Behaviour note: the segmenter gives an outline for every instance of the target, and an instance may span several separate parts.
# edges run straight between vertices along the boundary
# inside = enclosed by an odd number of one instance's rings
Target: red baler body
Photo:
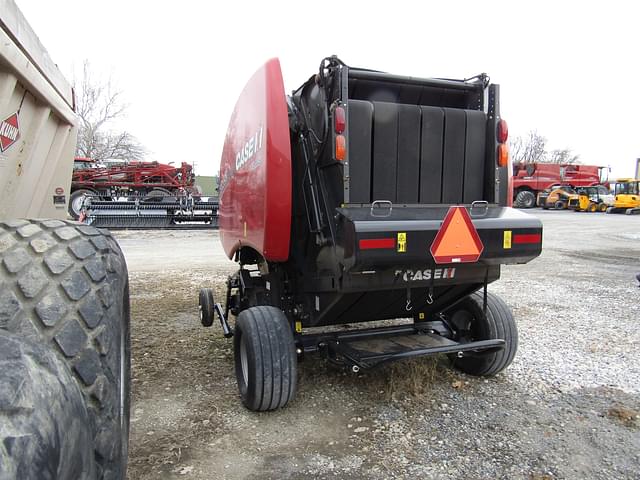
[[[248,246],[260,253],[267,261],[285,262],[289,255],[291,219],[291,152],[286,99],[279,60],[271,59],[252,76],[242,92],[232,115],[225,140],[220,168],[219,207],[219,223],[223,248],[230,259],[241,247]]]

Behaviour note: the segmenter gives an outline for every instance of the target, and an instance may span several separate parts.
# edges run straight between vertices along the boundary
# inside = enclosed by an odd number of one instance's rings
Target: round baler
[[[229,125],[221,161],[219,191],[220,236],[226,254],[240,264],[238,272],[228,278],[226,304],[215,303],[210,288],[200,293],[202,325],[210,326],[217,314],[226,337],[234,337],[236,371],[242,402],[252,410],[271,410],[286,405],[295,395],[297,361],[310,354],[321,353],[331,361],[357,371],[395,360],[435,354],[448,354],[454,367],[474,375],[496,375],[511,363],[517,348],[517,329],[509,308],[497,297],[487,292],[487,285],[499,278],[501,264],[527,263],[541,253],[542,224],[538,219],[508,207],[509,191],[506,123],[499,116],[499,86],[490,83],[485,73],[468,80],[419,79],[348,67],[334,56],[323,60],[318,73],[287,97],[278,59],[271,59],[252,76],[238,100]],[[383,326],[351,325],[389,319]],[[312,328],[347,324],[343,329]],[[232,313],[236,325],[228,323]]]

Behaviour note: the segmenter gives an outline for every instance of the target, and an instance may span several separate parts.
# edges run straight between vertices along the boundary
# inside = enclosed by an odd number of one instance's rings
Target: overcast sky
[[[151,151],[150,158],[161,161],[195,162],[198,174],[217,174],[226,127],[238,95],[250,75],[269,57],[279,56],[288,93],[316,72],[321,58],[336,53],[346,64],[414,76],[462,78],[486,71],[501,88],[502,116],[508,121],[511,135],[525,135],[534,128],[548,139],[549,148],[571,148],[583,163],[612,166],[612,176],[632,176],[636,157],[640,157],[640,58],[639,12],[634,1],[578,2],[402,1],[331,2],[167,1],[16,0],[21,10],[68,80],[87,58],[96,72],[113,77],[130,105],[124,126]]]

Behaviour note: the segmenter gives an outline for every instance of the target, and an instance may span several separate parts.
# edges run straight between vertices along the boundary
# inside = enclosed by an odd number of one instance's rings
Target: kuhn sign
[[[0,152],[4,152],[14,144],[20,137],[18,118],[18,113],[16,112],[8,117],[0,123]]]

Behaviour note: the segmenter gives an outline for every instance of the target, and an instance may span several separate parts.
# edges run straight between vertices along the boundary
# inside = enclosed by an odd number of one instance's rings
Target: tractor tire
[[[234,338],[234,354],[236,375],[241,398],[244,405],[249,409],[255,411],[264,411],[273,410],[283,407],[294,398],[297,384],[297,359],[293,335],[287,317],[280,309],[270,306],[255,306],[242,311],[237,317]]]
[[[214,307],[214,302],[213,291],[209,288],[202,288],[199,293],[199,313],[202,326],[208,327],[212,326],[214,319],[215,312]]]
[[[83,202],[86,195],[94,195],[94,192],[86,189],[80,189],[75,191],[70,195],[68,209],[68,213],[74,220],[78,220],[80,216]]]
[[[80,388],[73,379],[67,366],[46,344],[32,341],[4,330],[0,330],[0,367],[2,371],[0,382],[0,479],[96,479],[93,445],[93,438],[89,429],[90,419]]]
[[[501,339],[505,340],[505,348],[499,351],[478,356],[468,356],[460,358],[454,355],[449,356],[454,368],[471,375],[478,376],[493,376],[507,368],[511,363],[516,353],[518,345],[518,339],[517,326],[510,309],[500,298],[490,293],[487,296],[487,304],[486,319],[483,313],[483,292],[476,292],[460,302],[445,313],[449,321],[458,332],[456,341],[467,342],[485,340]]]
[[[598,211],[601,212],[606,212],[607,208],[608,208],[607,204],[603,203],[602,202],[599,206]]]
[[[588,212],[593,213],[597,211],[598,209],[598,207],[596,203],[591,202],[588,207]]]
[[[556,210],[560,210],[565,209],[566,204],[563,201],[559,200],[554,203],[554,209]]]
[[[536,198],[533,192],[527,190],[523,190],[517,194],[514,204],[515,208],[533,208],[536,204]]]
[[[20,376],[30,385],[20,393],[26,395],[21,401],[32,403],[36,409],[41,396],[49,403],[47,424],[41,424],[43,416],[21,412],[23,420],[16,432],[39,432],[48,425],[61,424],[63,429],[55,432],[60,438],[49,434],[34,452],[24,439],[25,448],[14,448],[13,434],[4,432],[0,450],[1,464],[14,465],[40,461],[40,455],[57,468],[57,474],[36,476],[53,479],[74,478],[125,479],[128,450],[130,371],[129,308],[128,278],[125,260],[117,243],[107,231],[76,223],[57,220],[14,220],[0,223],[0,333],[12,344],[7,351],[22,351],[11,356],[26,375]],[[12,367],[0,369],[0,385],[12,385]],[[38,365],[36,370],[28,371],[19,366],[27,357]],[[90,468],[83,464],[85,447],[90,451]],[[70,441],[79,452],[72,455],[65,447]],[[64,407],[58,407],[55,398],[69,398]],[[0,410],[6,410],[0,393]],[[82,475],[60,473],[83,471]],[[70,411],[75,421],[66,420]],[[54,375],[59,384],[52,387]],[[3,419],[0,423],[0,432],[6,423]]]

